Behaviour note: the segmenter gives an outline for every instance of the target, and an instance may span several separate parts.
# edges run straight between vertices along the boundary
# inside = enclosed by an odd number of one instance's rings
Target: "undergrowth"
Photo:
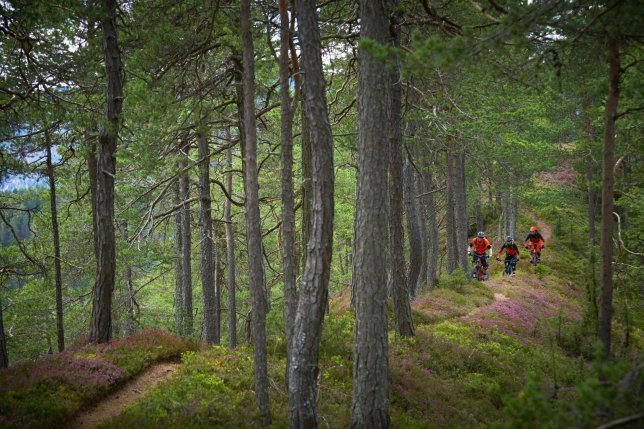
[[[103,344],[73,347],[62,353],[53,355],[47,355],[32,361],[23,361],[8,369],[0,370],[0,425],[4,428],[46,428],[59,427],[84,405],[95,402],[117,385],[138,373],[153,362],[177,356],[188,348],[188,344],[183,340],[167,332],[156,330],[149,330]]]

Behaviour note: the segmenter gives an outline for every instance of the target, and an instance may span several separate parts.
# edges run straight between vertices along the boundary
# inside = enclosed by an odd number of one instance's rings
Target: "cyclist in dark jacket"
[[[505,242],[500,249],[495,260],[500,261],[500,257],[505,250],[505,263],[511,265],[512,269],[511,275],[514,276],[515,275],[516,265],[520,258],[519,249],[511,236],[507,236]]]
[[[541,234],[538,232],[536,227],[532,226],[529,233],[524,241],[525,248],[529,250],[534,248],[537,254],[537,261],[540,261],[541,250],[545,245],[545,241]]]

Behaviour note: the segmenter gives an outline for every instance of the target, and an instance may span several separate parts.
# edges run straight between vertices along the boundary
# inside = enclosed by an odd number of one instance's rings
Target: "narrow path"
[[[167,378],[176,370],[179,365],[178,363],[165,362],[155,364],[114,392],[95,405],[80,412],[67,428],[72,429],[93,429],[100,420],[119,415],[125,406],[133,402],[145,393],[145,391],[159,382]]]

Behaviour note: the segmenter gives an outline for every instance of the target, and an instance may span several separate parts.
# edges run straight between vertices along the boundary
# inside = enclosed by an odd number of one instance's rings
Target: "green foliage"
[[[598,360],[591,366],[590,370],[569,389],[558,391],[559,387],[546,384],[542,378],[535,374],[531,374],[525,386],[517,395],[505,397],[504,402],[509,420],[503,427],[518,428],[566,428],[574,426],[589,427],[597,427],[603,424],[620,418],[634,416],[642,407],[641,388],[644,378],[638,363],[631,366],[624,362],[602,362]]]

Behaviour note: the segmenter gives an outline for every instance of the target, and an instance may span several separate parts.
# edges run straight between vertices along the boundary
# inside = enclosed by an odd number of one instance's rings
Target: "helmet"
[[[530,228],[530,232],[536,232],[537,230],[538,229],[534,226],[533,226],[531,227]]]
[[[507,236],[506,238],[506,242],[512,242],[513,240],[513,238],[511,236]]]
[[[479,231],[477,234],[478,237],[483,238],[485,235],[486,234],[482,231]]]

